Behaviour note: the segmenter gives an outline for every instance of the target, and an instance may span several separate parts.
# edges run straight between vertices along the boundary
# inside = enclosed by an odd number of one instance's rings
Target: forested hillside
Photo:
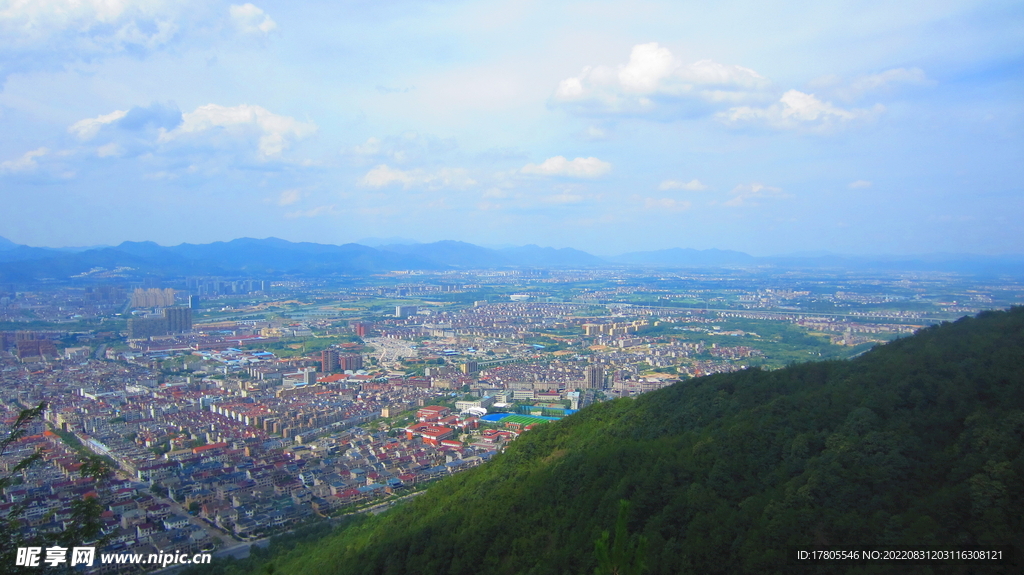
[[[769,372],[756,369],[692,380],[643,396],[596,405],[562,421],[530,431],[491,463],[433,485],[428,493],[384,515],[369,518],[314,544],[300,545],[258,568],[266,572],[296,574],[593,574],[598,562],[595,545],[605,531],[614,531],[620,500],[630,501],[626,528],[635,543],[646,538],[644,553],[648,573],[793,573],[785,558],[788,546],[858,544],[868,545],[1010,544],[1024,550],[1024,307],[944,324],[877,348],[854,360],[804,364]],[[835,572],[1019,572],[1015,566],[992,569],[875,566],[835,568]]]

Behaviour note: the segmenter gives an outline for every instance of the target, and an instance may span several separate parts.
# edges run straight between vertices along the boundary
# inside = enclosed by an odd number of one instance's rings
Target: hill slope
[[[1024,307],[1005,312],[990,312],[933,328],[876,349],[852,361],[803,364],[772,372],[752,370],[691,380],[644,396],[596,405],[562,421],[530,431],[489,464],[452,477],[390,513],[368,519],[314,545],[300,546],[273,559],[276,572],[295,574],[535,574],[594,573],[596,540],[614,525],[619,499],[631,501],[628,531],[646,537],[649,573],[791,573],[794,567],[785,563],[788,545],[932,545],[1011,544],[1024,550]],[[932,572],[930,567],[897,566],[841,567],[834,572]],[[982,572],[1015,572],[1016,566]]]
[[[1024,307],[938,327],[879,348],[853,361],[804,364],[773,372],[754,370],[699,379],[636,398],[597,405],[565,420],[527,433],[492,464],[455,476],[394,512],[366,521],[314,546],[275,559],[278,571],[297,574],[405,573],[590,573],[595,568],[594,541],[613,525],[619,499],[632,502],[629,530],[648,539],[647,564],[651,573],[790,573],[784,557],[787,546],[817,544],[1013,544],[1022,549],[1024,476]]]

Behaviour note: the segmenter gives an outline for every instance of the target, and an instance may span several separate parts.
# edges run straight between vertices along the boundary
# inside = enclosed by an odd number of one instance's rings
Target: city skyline
[[[534,244],[606,254],[669,248],[729,249],[759,256],[811,251],[857,254],[1024,253],[1024,233],[1013,214],[1021,212],[1021,9],[1012,1],[848,5],[789,2],[770,11],[746,1],[702,6],[662,3],[399,2],[390,5],[262,2],[48,1],[0,7],[0,173],[0,235],[17,243],[50,247],[118,244],[126,240],[172,245],[272,236],[294,241],[342,244],[367,238],[400,236],[426,242],[452,239],[485,246]]]

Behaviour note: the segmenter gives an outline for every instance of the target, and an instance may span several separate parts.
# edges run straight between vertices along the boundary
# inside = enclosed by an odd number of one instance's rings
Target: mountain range
[[[388,238],[400,242],[372,246],[352,243],[341,245],[293,242],[275,238],[258,239],[242,238],[226,242],[161,246],[153,242],[124,242],[119,245],[84,248],[43,248],[20,245],[0,237],[0,281],[29,281],[49,278],[61,280],[97,269],[131,268],[137,275],[239,275],[258,276],[358,274],[408,269],[429,270],[471,269],[644,267],[657,268],[766,268],[951,272],[982,275],[1024,275],[1024,256],[983,256],[964,254],[932,254],[917,256],[848,256],[832,254],[799,254],[787,256],[757,257],[742,252],[716,249],[702,250],[676,248],[600,257],[572,248],[557,249],[532,245],[494,249],[451,240],[428,243],[416,243],[398,238]]]

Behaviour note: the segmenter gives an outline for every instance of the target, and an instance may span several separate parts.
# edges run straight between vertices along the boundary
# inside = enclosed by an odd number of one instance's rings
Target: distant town
[[[3,491],[2,509],[22,508],[25,533],[60,531],[71,519],[70,502],[85,497],[99,497],[108,551],[244,553],[252,542],[314,522],[380,509],[436,480],[488,461],[520,435],[604,400],[634,396],[701,376],[753,368],[775,369],[797,361],[852,358],[878,344],[963,315],[1024,303],[1024,286],[1017,279],[978,279],[951,273],[618,268],[390,271],[319,278],[218,276],[134,277],[130,269],[98,268],[67,281],[0,285],[0,395],[5,423],[11,425],[20,411],[47,402],[46,414],[0,460],[6,474],[32,452],[44,453],[41,463],[17,472],[16,483]],[[102,482],[80,476],[81,454],[101,455],[117,473]]]

